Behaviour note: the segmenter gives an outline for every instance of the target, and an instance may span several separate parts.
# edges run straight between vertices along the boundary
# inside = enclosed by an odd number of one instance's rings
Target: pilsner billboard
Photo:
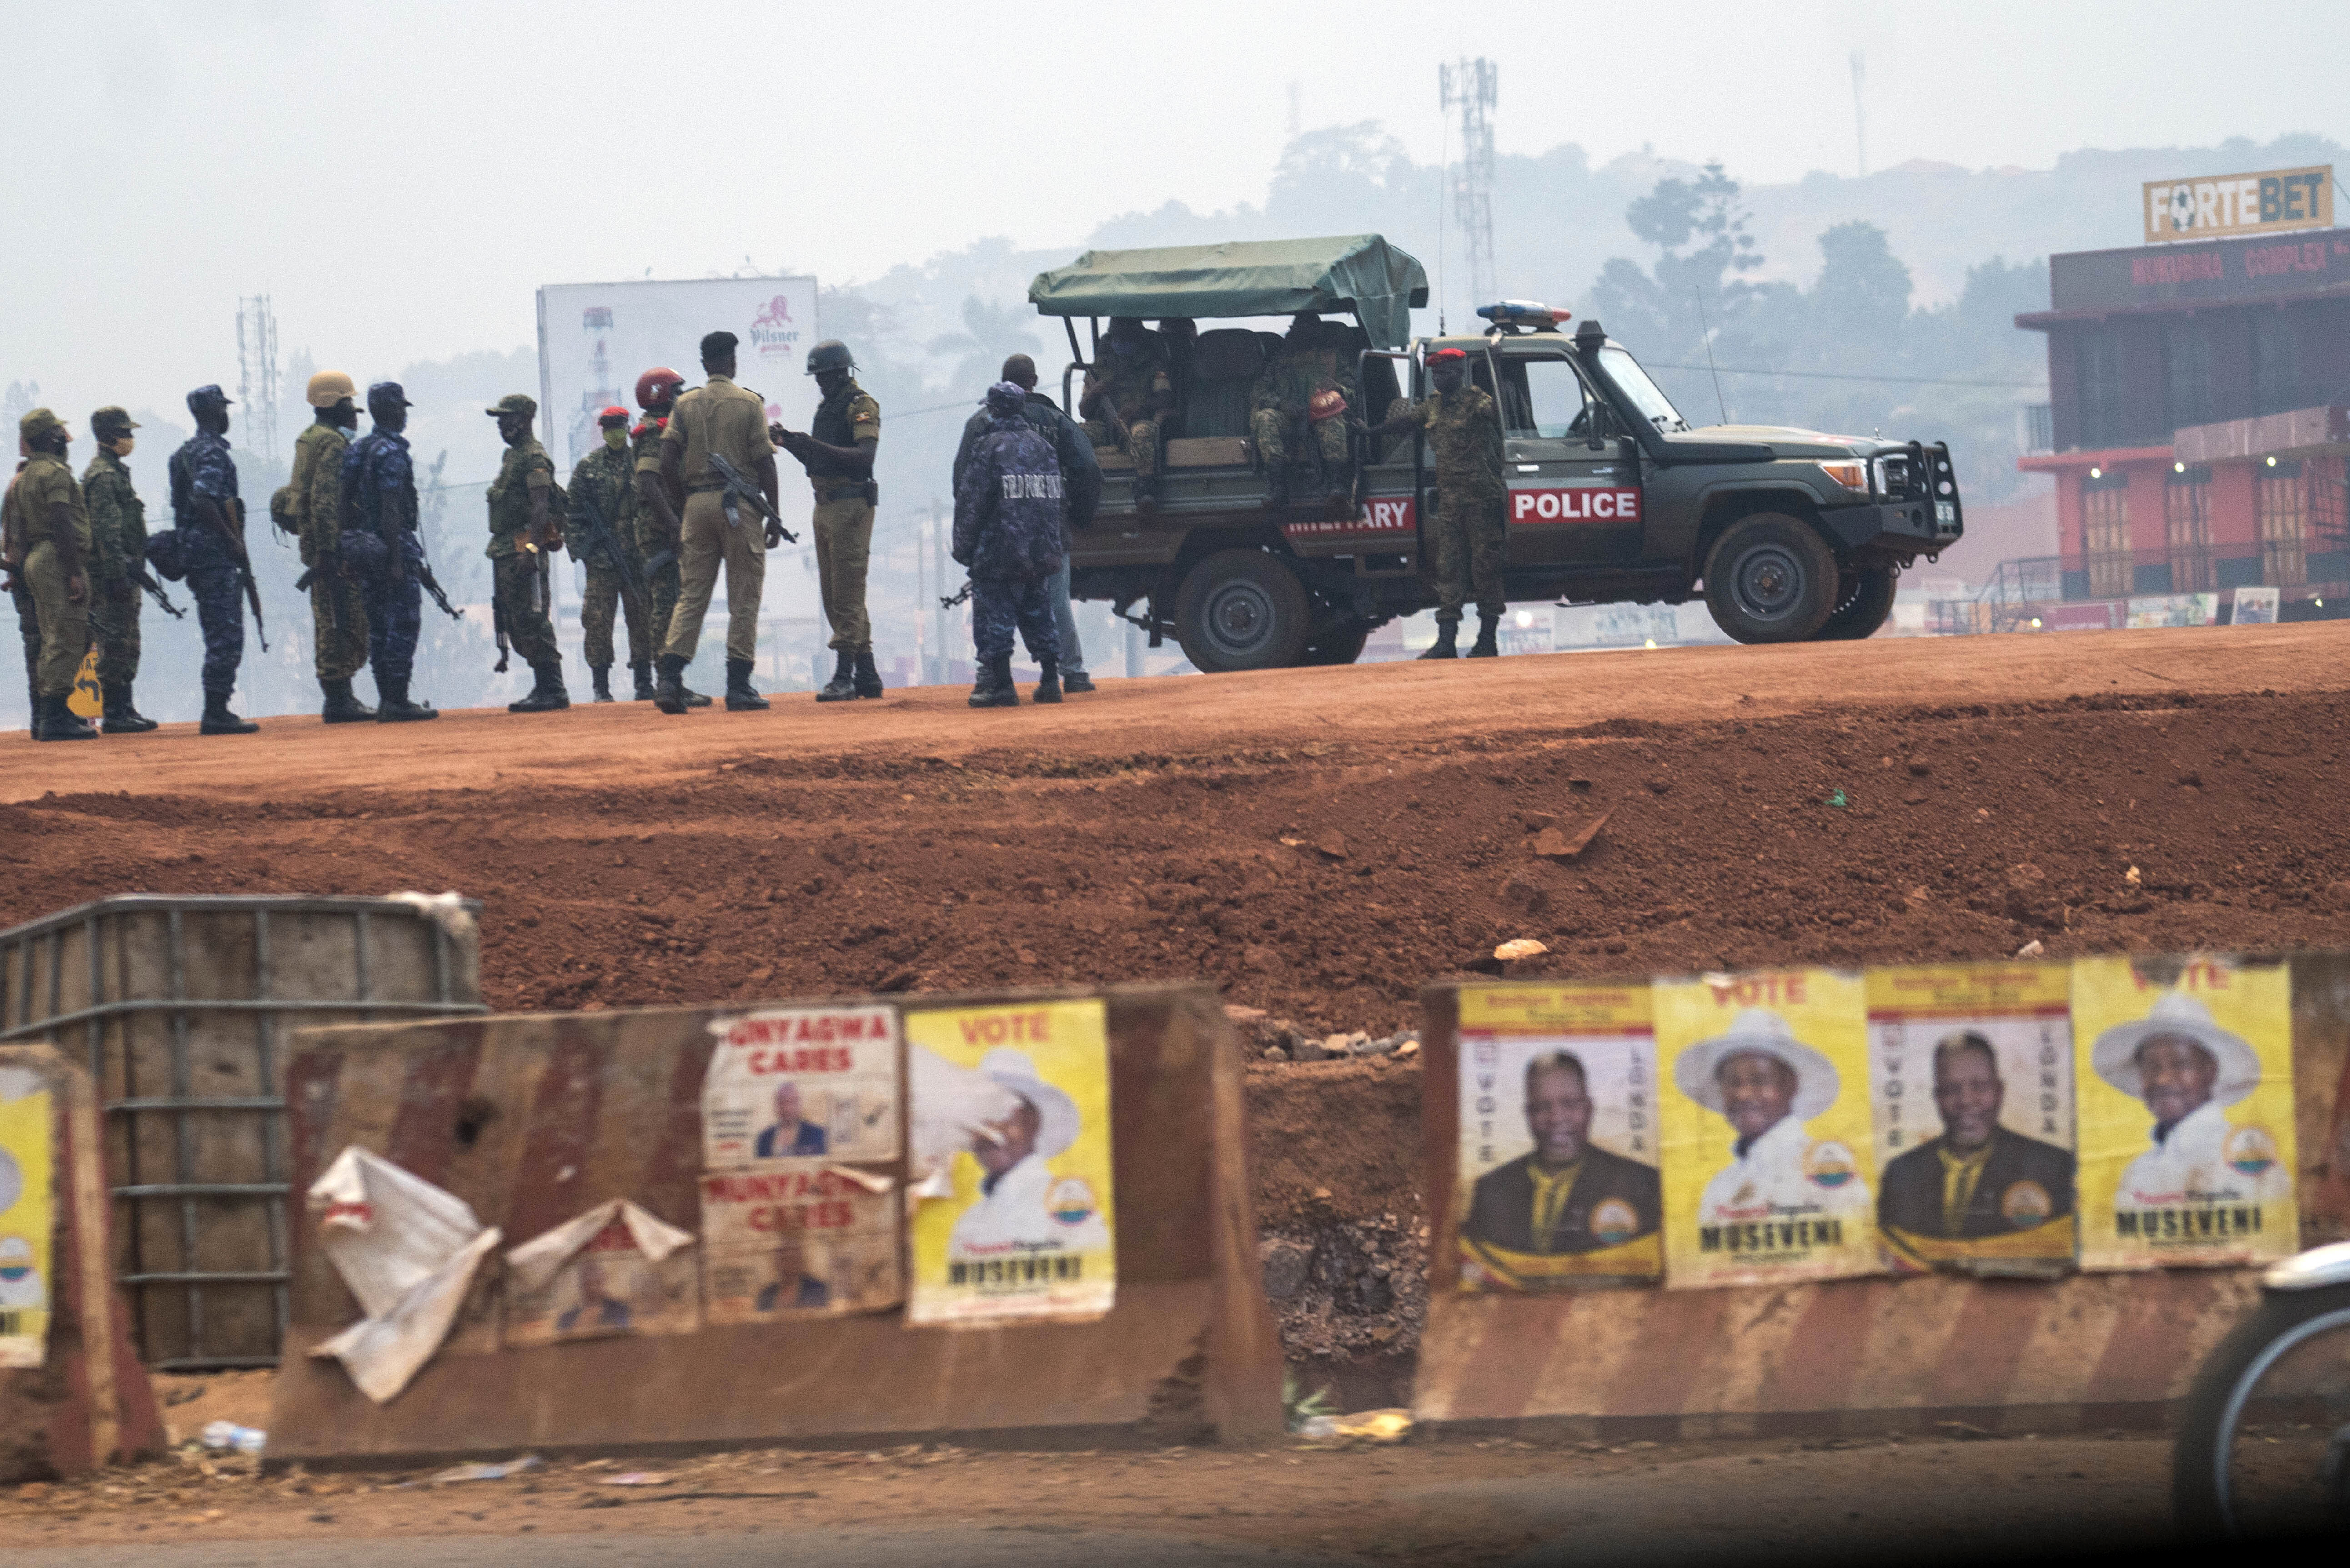
[[[597,411],[617,403],[637,418],[634,385],[640,372],[660,365],[673,368],[694,385],[702,380],[698,347],[704,333],[723,328],[737,334],[738,381],[767,397],[772,419],[781,392],[800,383],[806,349],[820,338],[816,327],[817,285],[812,276],[737,278],[543,286],[537,292],[543,429],[546,445],[565,474],[597,441]]]
[[[2303,168],[2185,180],[2147,182],[2142,189],[2146,243],[2150,245],[2334,226],[2334,177],[2331,164]]]

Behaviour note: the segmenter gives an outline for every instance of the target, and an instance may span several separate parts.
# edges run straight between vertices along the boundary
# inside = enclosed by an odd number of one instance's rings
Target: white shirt
[[[1837,1187],[1822,1186],[1804,1173],[1805,1158],[1813,1146],[1801,1119],[1790,1113],[1753,1139],[1744,1151],[1710,1180],[1701,1197],[1698,1218],[1700,1225],[1789,1217],[1789,1211],[1805,1212],[1825,1218],[1847,1217],[1868,1213],[1873,1206],[1867,1184],[1856,1172]]]
[[[2282,1159],[2272,1161],[2258,1177],[2248,1176],[2227,1163],[2224,1147],[2231,1128],[2218,1100],[2208,1100],[2173,1126],[2168,1137],[2134,1159],[2125,1171],[2116,1198],[2118,1205],[2136,1209],[2199,1203],[2276,1201],[2291,1195],[2291,1178]]]
[[[1107,1230],[1097,1210],[1073,1225],[1055,1218],[1046,1206],[1055,1182],[1043,1158],[1032,1153],[1014,1165],[957,1218],[950,1238],[949,1257],[964,1261],[1047,1251],[1066,1253],[1102,1249],[1108,1245]]]

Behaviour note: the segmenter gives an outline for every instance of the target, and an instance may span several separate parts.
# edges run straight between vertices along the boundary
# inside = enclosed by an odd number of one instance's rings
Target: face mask
[[[135,438],[126,435],[110,443],[109,449],[119,457],[127,457],[132,452],[135,443]]]
[[[628,431],[624,429],[607,429],[602,431],[604,441],[608,447],[617,451],[624,449],[628,443]]]

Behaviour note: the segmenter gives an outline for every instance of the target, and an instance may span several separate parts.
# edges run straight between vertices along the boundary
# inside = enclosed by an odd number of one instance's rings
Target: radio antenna
[[[1726,426],[1729,422],[1711,342],[1711,332],[1703,301],[1701,286],[1692,286],[1700,315],[1701,329],[1706,349],[1709,369],[1717,395],[1717,402],[1721,413],[1721,423]]]

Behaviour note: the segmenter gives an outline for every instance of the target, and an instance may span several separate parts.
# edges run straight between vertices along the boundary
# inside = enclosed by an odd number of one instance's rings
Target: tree
[[[1634,234],[1662,253],[1649,272],[1621,257],[1607,261],[1591,292],[1593,308],[1620,338],[1646,343],[1651,354],[1668,358],[1703,355],[1709,329],[1719,340],[1742,327],[1760,292],[1741,275],[1760,267],[1763,260],[1748,231],[1748,213],[1738,200],[1740,186],[1714,161],[1694,182],[1669,176],[1627,207],[1626,219]]]
[[[1817,237],[1825,265],[1809,296],[1816,327],[1815,343],[1826,358],[1895,349],[1908,320],[1912,280],[1908,268],[1891,254],[1885,231],[1871,223],[1855,220],[1831,227]]]
[[[1040,350],[1030,326],[1035,318],[1024,304],[996,305],[968,296],[961,309],[965,330],[934,337],[925,346],[929,354],[960,356],[950,379],[950,389],[959,392],[981,388],[998,380],[1003,361],[1016,352],[1034,356]]]

